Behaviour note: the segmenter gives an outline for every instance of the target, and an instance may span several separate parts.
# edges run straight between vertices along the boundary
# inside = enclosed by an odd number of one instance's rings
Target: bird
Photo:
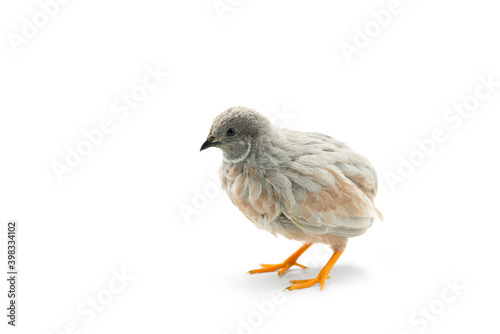
[[[228,109],[216,116],[210,128],[208,137],[201,147],[200,152],[211,147],[222,149],[223,159],[219,172],[221,186],[235,206],[258,228],[289,239],[299,241],[303,244],[296,252],[279,264],[261,264],[261,268],[249,271],[250,274],[277,272],[280,277],[293,265],[307,269],[296,261],[312,244],[318,243],[330,246],[334,253],[315,278],[291,281],[291,285],[285,290],[297,290],[311,287],[319,283],[322,291],[333,267],[345,249],[349,238],[364,234],[372,225],[376,218],[384,219],[373,203],[377,192],[377,173],[368,159],[354,151],[345,144],[321,133],[297,131],[273,125],[265,116],[250,108],[236,106]]]

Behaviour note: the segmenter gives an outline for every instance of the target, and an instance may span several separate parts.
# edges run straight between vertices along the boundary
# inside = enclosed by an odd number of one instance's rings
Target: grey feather
[[[272,233],[303,241],[331,243],[332,238],[347,238],[363,234],[368,229],[379,214],[374,205],[374,198],[377,192],[377,174],[370,162],[364,157],[350,149],[347,145],[323,134],[295,131],[273,126],[265,117],[254,110],[242,107],[232,107],[216,117],[210,130],[209,136],[223,152],[223,161],[220,171],[220,176],[223,187],[232,201],[256,226]],[[229,128],[235,129],[235,135],[226,135],[232,133]]]

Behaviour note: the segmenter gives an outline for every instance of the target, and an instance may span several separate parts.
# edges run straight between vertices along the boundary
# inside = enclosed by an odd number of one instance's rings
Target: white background
[[[474,95],[480,76],[500,81],[499,7],[492,1],[400,1],[399,12],[348,61],[340,49],[343,42],[353,44],[358,30],[375,20],[369,12],[386,10],[390,1],[232,1],[231,10],[219,15],[211,1],[72,1],[62,6],[37,33],[15,48],[11,42],[13,34],[21,36],[26,17],[30,22],[42,9],[36,0],[24,0],[0,4],[2,39],[0,46],[0,178],[1,232],[4,237],[8,219],[19,220],[19,266],[18,327],[14,330],[5,324],[6,280],[0,283],[1,333],[295,333],[314,330],[329,333],[461,333],[498,331],[499,290],[498,253],[499,126],[500,86],[459,124],[443,120],[448,109]],[[275,273],[251,276],[244,273],[264,263],[280,263],[301,245],[256,229],[231,203],[210,175],[218,170],[222,154],[216,148],[198,153],[215,115],[234,104],[251,107],[274,119],[277,125],[332,135],[368,157],[380,173],[377,205],[385,216],[385,222],[378,222],[364,235],[351,240],[322,292],[318,287],[285,293],[270,307],[272,297],[298,275],[314,278],[331,254],[326,246],[314,245],[301,260],[311,268],[304,275],[298,267],[281,279]],[[85,138],[82,132],[97,128],[102,120],[110,118],[115,126],[80,164],[58,180],[52,163],[65,163],[68,146],[75,149]],[[139,86],[148,74],[147,67],[168,72],[168,77],[122,120],[113,110],[113,103]],[[400,157],[418,156],[416,141],[429,139],[436,128],[442,129],[447,137],[393,188],[385,177],[397,171]],[[109,292],[109,284],[118,289],[113,272],[125,271],[132,279],[116,293]],[[94,297],[107,304],[91,319],[88,303]],[[456,294],[447,290],[447,281],[462,286]],[[4,238],[2,243],[2,264],[6,262]],[[429,318],[419,315],[429,309]],[[266,312],[255,305],[266,305]]]

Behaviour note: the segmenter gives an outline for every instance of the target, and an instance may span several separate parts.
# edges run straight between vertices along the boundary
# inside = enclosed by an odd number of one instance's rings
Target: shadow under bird
[[[251,274],[277,271],[282,276],[293,264],[305,269],[303,265],[297,263],[298,258],[315,242],[329,245],[334,253],[315,279],[293,280],[288,290],[307,288],[319,283],[322,290],[332,268],[346,247],[348,238],[358,236],[366,232],[376,217],[383,218],[375,207],[374,200],[377,190],[377,174],[370,162],[363,156],[355,152],[343,143],[321,133],[301,132],[273,126],[268,119],[254,110],[243,107],[232,107],[217,116],[213,121],[208,138],[201,147],[201,151],[213,146],[223,150],[223,162],[219,173],[222,186],[231,200],[256,227],[303,243],[302,247],[280,264],[261,264],[262,268],[250,271]]]

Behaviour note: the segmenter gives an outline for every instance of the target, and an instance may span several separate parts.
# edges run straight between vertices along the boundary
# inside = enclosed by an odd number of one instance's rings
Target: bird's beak
[[[211,136],[203,143],[200,149],[200,152],[210,147],[215,146],[221,143],[217,141],[215,141],[215,137]]]

